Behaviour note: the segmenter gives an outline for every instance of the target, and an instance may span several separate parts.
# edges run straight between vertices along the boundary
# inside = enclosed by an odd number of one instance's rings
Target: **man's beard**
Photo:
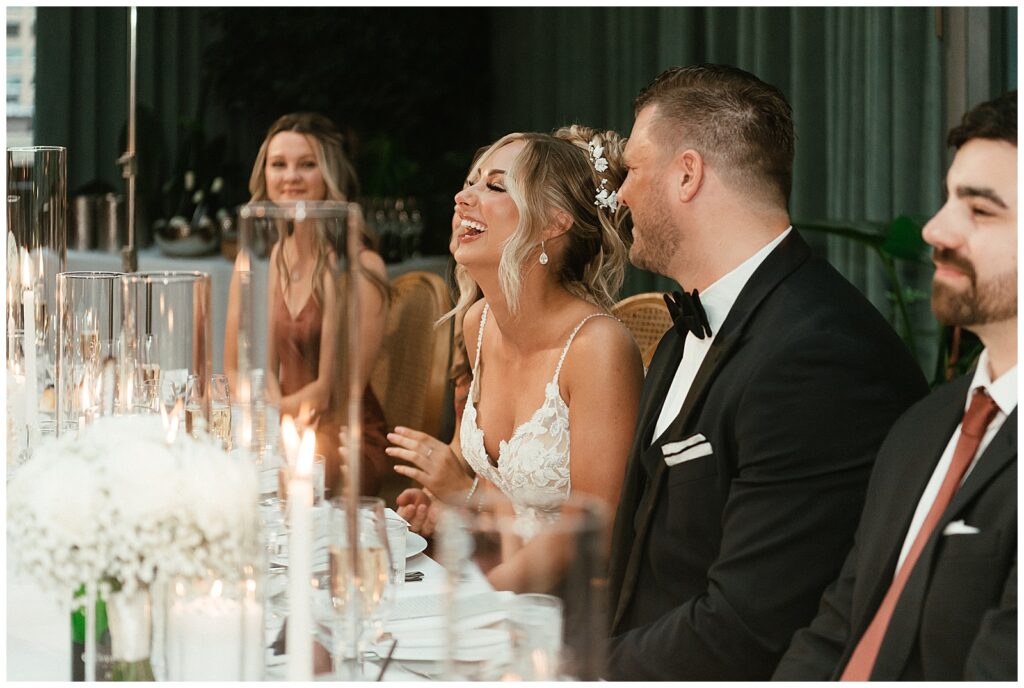
[[[653,272],[665,276],[672,277],[668,273],[673,259],[679,250],[681,237],[672,225],[668,213],[659,206],[639,217],[635,209],[630,208],[634,226],[633,243],[630,253],[630,260],[635,267]],[[641,229],[641,239],[638,239],[637,226]]]
[[[955,325],[967,327],[1005,321],[1017,316],[1017,282],[1015,269],[996,276],[979,284],[974,266],[970,261],[948,249],[937,249],[934,255],[935,261],[957,267],[969,280],[971,286],[959,290],[943,282],[933,280],[932,297],[932,309],[937,319],[944,325]]]

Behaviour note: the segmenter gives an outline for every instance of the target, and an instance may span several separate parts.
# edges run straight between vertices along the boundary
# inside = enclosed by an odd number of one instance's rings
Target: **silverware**
[[[376,682],[381,682],[383,679],[386,671],[392,659],[398,641],[396,637],[392,642],[387,654],[381,666],[378,674],[376,678]]]

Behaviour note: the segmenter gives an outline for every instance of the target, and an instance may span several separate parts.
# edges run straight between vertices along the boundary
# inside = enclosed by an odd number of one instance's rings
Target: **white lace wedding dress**
[[[462,454],[477,475],[496,485],[512,501],[515,512],[515,530],[526,541],[537,534],[545,524],[556,521],[562,504],[567,498],[571,490],[569,464],[570,434],[568,408],[560,394],[558,382],[560,370],[573,339],[584,324],[591,318],[597,316],[614,317],[604,313],[595,313],[586,317],[575,327],[563,349],[552,379],[546,384],[544,402],[529,419],[517,427],[507,442],[503,440],[499,443],[499,453],[496,464],[492,463],[485,449],[483,431],[478,427],[476,405],[480,397],[479,370],[481,345],[489,308],[485,303],[479,330],[473,376],[460,428]]]

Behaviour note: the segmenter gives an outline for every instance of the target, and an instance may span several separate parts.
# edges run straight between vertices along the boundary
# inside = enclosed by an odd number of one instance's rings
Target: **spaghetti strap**
[[[585,317],[574,329],[570,335],[564,347],[555,371],[553,382],[557,384],[559,377],[560,371],[573,339],[587,321],[594,317],[600,316],[604,316],[619,320],[610,314],[602,312],[596,312]]]
[[[483,309],[480,323],[478,333],[476,354],[473,369],[473,377],[475,380],[480,358],[483,333],[489,309],[489,304],[485,303]]]

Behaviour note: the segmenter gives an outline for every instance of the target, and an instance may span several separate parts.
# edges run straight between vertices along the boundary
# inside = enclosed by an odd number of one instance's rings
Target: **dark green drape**
[[[941,182],[946,164],[943,47],[937,28],[942,20],[932,8],[617,8],[503,9],[495,12],[495,135],[512,130],[548,129],[574,120],[629,133],[633,117],[631,102],[640,89],[666,67],[703,62],[732,63],[781,88],[793,106],[797,144],[790,212],[796,220],[887,221],[904,214],[926,217],[938,207],[942,197]],[[878,260],[866,249],[843,239],[814,235],[807,238],[892,320],[888,281]],[[991,60],[1002,63],[990,71],[1013,78],[994,78],[990,96],[1015,84],[1015,73],[1004,65],[1017,59],[1015,33],[1004,34],[1015,15],[998,8],[978,11],[1007,45],[992,48]],[[628,275],[622,295],[671,288],[670,280],[634,269]],[[905,284],[926,291],[931,267],[910,265],[902,269]],[[932,333],[935,327],[925,299],[911,306],[915,328]],[[934,338],[927,338],[918,352],[924,362],[934,355]]]
[[[902,214],[929,216],[941,201],[941,180],[949,157],[942,140],[951,118],[978,100],[1016,85],[1016,9],[895,7],[787,8],[616,7],[467,9],[490,14],[490,34],[472,45],[491,44],[492,68],[474,72],[471,54],[455,79],[487,79],[492,91],[490,132],[494,137],[512,130],[547,130],[573,121],[630,132],[633,98],[658,72],[670,66],[706,61],[736,64],[780,87],[793,105],[797,136],[791,215],[798,220],[886,221]],[[97,177],[122,188],[115,160],[122,150],[126,107],[126,8],[40,8],[37,19],[36,143],[69,146],[69,190]],[[139,155],[141,196],[156,198],[155,183],[171,174],[183,133],[181,122],[202,114],[202,50],[213,38],[200,8],[149,7],[139,9]],[[861,247],[819,235],[808,238],[887,315],[892,316],[887,281],[877,261]],[[671,287],[670,280],[631,269],[622,295]],[[902,275],[908,285],[927,290],[928,266],[908,266]],[[211,133],[222,132],[228,118],[212,106],[202,119]],[[914,305],[913,319],[923,331],[935,328],[925,300]],[[457,107],[436,117],[458,117]]]
[[[37,86],[34,137],[36,144],[68,146],[69,193],[89,181],[100,180],[122,191],[121,169],[114,163],[126,147],[128,72],[128,7],[40,7],[37,11]],[[182,136],[182,122],[194,119],[200,109],[202,48],[209,38],[198,8],[151,7],[138,9],[137,32],[137,136],[139,197],[143,206],[155,204],[159,196],[158,184],[172,172]],[[211,116],[216,124],[217,112]]]

